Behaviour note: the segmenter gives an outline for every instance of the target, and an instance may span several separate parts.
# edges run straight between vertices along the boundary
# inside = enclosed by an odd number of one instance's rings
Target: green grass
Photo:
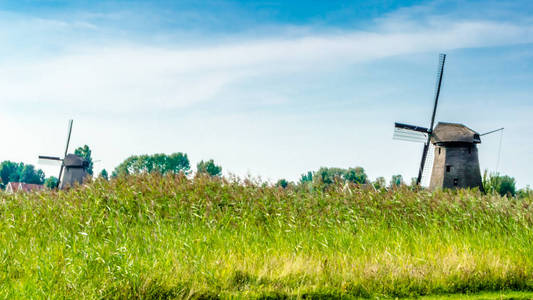
[[[412,297],[493,292],[486,297],[517,294],[517,300],[532,296],[533,288],[533,199],[509,199],[472,191],[443,192],[411,191],[407,189],[388,191],[333,187],[325,191],[302,188],[280,189],[248,181],[199,178],[191,180],[178,176],[147,175],[93,183],[67,191],[9,195],[0,193],[0,298],[132,298],[156,299],[167,298],[281,298],[285,297],[332,298],[379,298]]]
[[[420,297],[419,299],[424,300],[453,300],[458,299],[481,300],[528,300],[533,299],[533,292],[524,292],[507,291],[503,292],[485,292],[473,294],[463,294],[441,295],[437,295]]]

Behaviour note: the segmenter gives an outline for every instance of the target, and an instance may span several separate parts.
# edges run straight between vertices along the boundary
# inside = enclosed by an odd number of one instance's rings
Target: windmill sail
[[[393,139],[420,143],[425,143],[427,139],[427,133],[420,132],[408,130],[407,129],[395,128],[394,131],[393,135]]]
[[[69,119],[68,132],[66,144],[64,156],[65,158],[68,152],[68,150],[71,134],[72,130],[73,120],[71,119],[70,121]]]
[[[437,78],[435,88],[434,106],[430,125],[430,130],[434,129],[433,128],[439,98],[444,70],[444,66],[446,58],[446,54],[440,54],[439,57],[439,66],[437,74]]]
[[[426,128],[411,125],[400,123],[395,123],[395,126],[393,135],[393,139],[406,141],[422,143],[426,142],[428,135],[428,129]]]
[[[67,139],[64,156],[65,157],[67,156],[69,144],[71,136],[73,122],[72,118],[70,121],[69,119],[68,132]],[[64,166],[63,162],[61,165],[57,183],[57,187],[59,187],[62,180],[62,175],[64,167]]]
[[[429,187],[432,173],[434,158],[434,145],[430,143],[424,164],[424,168],[422,174],[420,185],[425,187]]]
[[[38,163],[44,165],[56,166],[60,166],[62,163],[62,159],[58,157],[44,156],[39,156],[38,159]]]
[[[431,145],[430,141],[435,119],[436,113],[440,92],[442,81],[444,71],[444,67],[446,56],[446,54],[440,54],[439,59],[439,66],[437,74],[437,78],[435,90],[434,105],[430,124],[428,138],[427,136],[427,141],[424,147],[417,180],[417,184],[420,185],[422,180],[423,172],[425,168],[425,164],[428,154],[428,150]]]

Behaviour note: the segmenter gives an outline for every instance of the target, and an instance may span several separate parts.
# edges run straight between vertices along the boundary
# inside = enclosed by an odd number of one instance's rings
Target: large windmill
[[[439,188],[478,188],[483,191],[478,155],[477,144],[481,143],[480,137],[492,133],[503,130],[503,128],[480,134],[473,130],[462,124],[440,122],[434,127],[437,106],[441,87],[446,55],[440,54],[436,88],[434,100],[434,105],[429,128],[422,127],[399,123],[395,123],[395,128],[393,138],[396,139],[424,143],[422,155],[417,180],[418,185],[422,183],[423,174],[430,175],[430,180],[429,185],[430,189]],[[434,154],[429,151],[430,145],[434,147]]]
[[[68,154],[68,150],[72,129],[73,120],[69,120],[67,139],[66,145],[63,158],[58,157],[46,156],[39,156],[39,163],[53,165],[60,165],[60,169],[57,186],[58,188],[63,189],[67,187],[72,186],[76,183],[81,184],[87,175],[86,170],[88,166],[88,162],[83,158],[77,155],[73,154]]]

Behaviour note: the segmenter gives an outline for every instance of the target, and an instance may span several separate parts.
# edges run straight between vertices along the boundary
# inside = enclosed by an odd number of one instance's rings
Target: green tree
[[[286,187],[290,184],[289,183],[286,179],[281,179],[277,181],[276,186],[279,187],[284,188],[282,189],[288,188]]]
[[[45,179],[44,184],[47,188],[52,189],[56,188],[58,183],[58,179],[56,177],[52,176]]]
[[[347,170],[346,169],[338,168],[333,168],[321,167],[314,175],[312,180],[316,183],[328,185],[338,182],[343,182]]]
[[[528,184],[526,187],[521,189],[517,191],[517,197],[522,199],[525,198],[533,198],[533,191]]]
[[[378,177],[373,183],[374,187],[377,189],[385,188],[386,186],[386,181],[384,177]]]
[[[21,176],[22,169],[24,168],[24,164],[22,163],[17,163],[16,162],[14,171],[9,175],[8,182],[21,182],[20,178]]]
[[[108,180],[108,171],[107,173],[106,169],[102,169],[102,170],[99,175],[99,177],[104,179],[107,180]]]
[[[211,160],[203,162],[205,161],[201,160],[197,165],[197,173],[200,174],[207,174],[211,176],[220,176],[222,173],[222,167],[215,164],[213,160],[212,158]]]
[[[10,178],[12,178],[12,174],[17,174],[18,172],[18,164],[10,161],[3,161],[0,165],[0,178],[2,182],[3,188],[11,181]]]
[[[312,175],[308,173],[308,176],[316,183],[319,183],[327,185],[338,182],[349,182],[359,184],[363,184],[367,183],[368,179],[367,175],[362,167],[358,167],[346,169],[340,168],[333,168],[321,167],[318,171],[312,174]]]
[[[506,175],[505,176],[501,176],[501,181],[499,191],[500,195],[508,195],[515,196],[516,194],[516,183],[514,178]]]
[[[308,183],[313,181],[313,172],[309,171],[305,174],[302,174],[300,180],[300,184]]]
[[[367,183],[367,178],[368,178],[363,168],[361,167],[357,167],[355,168],[350,168],[346,171],[344,175],[344,179],[349,182],[359,184],[363,184]]]
[[[179,174],[180,173],[188,174],[190,170],[190,165],[189,160],[186,154],[180,152],[168,155],[164,154],[142,155],[139,156],[135,155],[129,157],[114,169],[112,177],[129,175],[130,174],[135,174],[157,172],[162,174],[171,173]]]
[[[165,161],[166,167],[162,168],[163,169],[161,173],[163,174],[168,172],[177,174],[181,172],[188,174],[190,170],[190,163],[186,153],[184,154],[180,152],[181,153],[174,153],[168,156],[166,160]]]
[[[30,164],[31,165],[23,165],[21,170],[20,171],[19,179],[20,181],[21,182],[33,184],[43,184],[45,180],[45,175],[43,171],[39,169],[36,170],[34,166]]]
[[[88,162],[88,166],[86,170],[88,174],[93,175],[93,161],[91,155],[91,151],[88,145],[84,145],[83,147],[77,147],[79,148],[75,149],[74,154],[75,154],[84,158]]]
[[[490,173],[490,175],[486,169],[483,176],[483,189],[488,193],[498,193],[502,196],[506,195],[515,196],[516,194],[516,183],[514,178],[506,175],[501,175],[498,173]]]
[[[137,164],[137,160],[139,160],[139,156],[133,155],[124,160],[120,165],[116,167],[112,174],[112,177],[114,177],[131,174],[132,173],[141,173],[139,172],[141,171],[136,168],[134,168],[134,165]]]
[[[402,175],[401,175],[397,174],[399,175],[393,175],[391,179],[390,186],[391,187],[397,187],[403,185],[404,183]]]

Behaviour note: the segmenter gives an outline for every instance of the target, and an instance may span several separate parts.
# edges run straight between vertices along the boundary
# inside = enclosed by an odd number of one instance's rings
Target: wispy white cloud
[[[51,105],[67,106],[75,110],[84,110],[103,106],[112,111],[128,110],[163,109],[185,107],[202,101],[215,100],[222,90],[249,78],[316,71],[403,54],[446,51],[450,49],[504,45],[533,42],[533,27],[493,21],[476,21],[444,20],[416,25],[415,21],[395,16],[381,21],[375,30],[311,34],[294,38],[243,39],[229,43],[185,49],[172,46],[158,47],[142,44],[133,43],[100,47],[80,47],[71,46],[69,52],[54,56],[37,57],[31,60],[4,62],[0,69],[0,94],[3,101],[14,103],[33,103],[37,101]],[[67,26],[63,23],[46,21],[55,26]]]

